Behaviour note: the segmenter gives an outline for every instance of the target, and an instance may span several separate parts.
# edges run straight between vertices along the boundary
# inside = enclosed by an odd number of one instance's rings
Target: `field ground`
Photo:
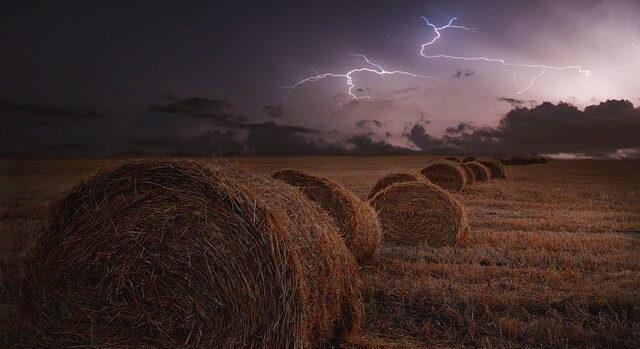
[[[376,263],[363,268],[366,316],[362,336],[354,341],[353,347],[608,347],[640,348],[640,161],[554,161],[547,164],[507,167],[507,180],[475,185],[456,196],[468,210],[472,233],[467,246],[439,248],[384,246]],[[0,166],[0,332],[8,327],[12,299],[15,294],[19,261],[48,203],[68,187],[94,171],[123,160],[46,160],[20,161],[2,160]],[[228,160],[251,172],[264,174],[286,167],[299,168],[327,176],[343,184],[364,198],[377,179],[391,170],[418,171],[426,161],[425,157],[310,157],[240,158]],[[13,335],[0,336],[0,346],[7,345]]]

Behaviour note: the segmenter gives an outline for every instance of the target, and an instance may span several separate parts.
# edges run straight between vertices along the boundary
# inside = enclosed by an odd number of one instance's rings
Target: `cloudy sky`
[[[4,156],[72,156],[130,154],[210,155],[215,154],[365,154],[421,152],[455,154],[578,153],[593,156],[628,156],[640,147],[640,2],[634,0],[498,1],[194,1],[187,4],[169,1],[12,2],[0,14],[0,121],[0,153]],[[454,16],[454,27],[444,28]],[[317,75],[322,78],[298,82]]]

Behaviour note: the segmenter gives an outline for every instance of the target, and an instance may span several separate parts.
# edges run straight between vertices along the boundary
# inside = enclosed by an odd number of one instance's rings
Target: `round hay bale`
[[[386,175],[378,180],[371,190],[368,196],[368,200],[372,198],[380,191],[393,184],[398,183],[416,181],[424,181],[426,178],[411,173],[401,172],[394,172]]]
[[[370,205],[360,199],[349,190],[326,178],[316,176],[296,170],[288,169],[271,174],[273,178],[283,181],[299,189],[311,200],[317,203],[329,212],[330,216],[334,218],[341,235],[347,246],[358,262],[363,263],[371,259],[377,253],[382,232],[376,215]]]
[[[372,201],[372,205],[378,213],[379,218],[385,232],[383,239],[388,242],[407,245],[424,244],[436,247],[456,244],[463,233],[468,227],[466,211],[449,193],[435,185],[424,182],[406,182],[393,185],[376,194]]]
[[[450,192],[455,193],[459,192],[463,187],[465,182],[464,179],[464,174],[462,168],[456,163],[446,160],[439,160],[428,163],[426,167],[421,170],[421,174],[426,177],[429,181]]]
[[[460,166],[462,169],[464,173],[465,177],[465,184],[466,186],[470,186],[475,184],[475,177],[473,172],[466,163],[461,163]]]
[[[512,165],[525,165],[525,159],[522,157],[513,157],[509,160],[509,164]]]
[[[491,173],[489,169],[483,165],[479,163],[475,162],[471,162],[466,164],[468,168],[470,168],[473,173],[475,181],[478,182],[487,182],[491,177]]]
[[[357,266],[327,214],[292,188],[273,180],[263,181],[225,168],[208,168],[190,161],[141,161],[129,163],[90,178],[72,189],[53,205],[48,222],[39,233],[28,257],[19,300],[19,315],[25,346],[52,347],[152,347],[161,348],[218,346],[223,347],[299,348],[320,347],[347,335],[359,325],[361,316],[360,281]]]
[[[497,156],[492,159],[494,159],[500,163],[500,164],[505,165],[506,165],[508,161],[505,159],[499,156]]]
[[[465,157],[462,162],[465,163],[469,162],[473,162],[477,160],[476,159],[475,157]]]
[[[452,157],[448,157],[445,159],[451,161],[459,163],[462,162],[456,157],[450,156]]]
[[[482,164],[490,170],[492,180],[493,179],[506,179],[505,170],[501,163],[496,160],[490,159],[486,160],[483,160],[478,163]]]

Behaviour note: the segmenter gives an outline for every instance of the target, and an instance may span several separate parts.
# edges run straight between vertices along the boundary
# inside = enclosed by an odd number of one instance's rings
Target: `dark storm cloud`
[[[414,153],[415,151],[408,148],[396,146],[383,141],[374,141],[369,135],[355,135],[348,139],[347,143],[351,144],[353,147],[350,151],[350,153],[360,155],[397,155]]]
[[[283,116],[283,106],[281,105],[268,105],[264,107],[263,106],[262,110],[268,117],[273,118],[278,118],[282,116]]]
[[[167,95],[161,103],[155,103],[149,106],[148,111],[153,112],[158,112],[162,113],[186,115],[215,120],[227,120],[235,116],[231,110],[231,104],[228,100],[220,99],[213,99],[198,97],[178,98],[172,95]]]
[[[217,129],[212,131],[207,131],[192,137],[187,137],[175,135],[156,137],[143,137],[132,140],[131,144],[134,149],[139,149],[146,154],[177,155],[217,155],[238,154],[245,153],[246,150],[243,144],[237,140],[237,132],[233,130],[221,131]]]
[[[457,70],[451,77],[451,79],[459,79],[465,77],[469,77],[475,74],[477,72],[474,70],[470,69],[466,69],[464,70]]]
[[[439,139],[428,134],[425,127],[423,123],[416,123],[407,131],[402,135],[406,138],[422,151],[435,152],[439,152],[443,149],[444,143]]]
[[[285,125],[276,123],[272,121],[262,122],[247,122],[239,115],[234,112],[230,102],[223,99],[214,99],[199,97],[178,98],[174,96],[170,95],[164,98],[164,104],[158,103],[152,104],[148,109],[149,112],[192,116],[198,118],[203,118],[211,122],[212,125],[237,129],[261,129],[272,130],[281,129],[293,132],[302,133],[317,133],[318,131],[308,127]],[[269,110],[278,109],[278,106],[270,106]],[[283,109],[279,106],[281,113]]]
[[[454,127],[449,127],[446,129],[446,133],[449,134],[454,135],[458,135],[469,134],[476,131],[478,129],[470,123],[463,122]]]
[[[624,100],[608,100],[597,105],[587,106],[583,112],[571,104],[561,102],[557,104],[545,102],[533,108],[522,107],[513,109],[503,117],[497,127],[476,128],[471,125],[463,123],[448,129],[449,134],[437,139],[427,134],[421,125],[414,126],[406,137],[420,149],[431,152],[444,147],[449,148],[454,153],[518,154],[539,153],[576,153],[599,156],[614,153],[618,150],[640,148],[640,108],[635,108],[631,102]]]
[[[367,126],[368,125],[372,125],[378,128],[382,127],[382,122],[378,120],[374,119],[364,119],[357,121],[355,124],[357,128],[363,128]]]
[[[498,101],[505,102],[511,104],[514,108],[517,107],[521,107],[525,105],[529,106],[530,107],[534,107],[537,103],[537,101],[533,100],[524,100],[506,97],[501,97],[497,98]]]
[[[8,121],[10,120],[15,121],[25,120],[26,117],[33,122],[49,122],[54,123],[75,121],[88,120],[104,117],[93,106],[86,106],[64,105],[60,106],[35,103],[24,103],[7,100],[0,100],[0,112],[3,120]]]
[[[393,93],[400,94],[411,92],[415,92],[419,90],[420,88],[420,86],[414,86],[412,87],[404,88],[402,89],[394,90]]]

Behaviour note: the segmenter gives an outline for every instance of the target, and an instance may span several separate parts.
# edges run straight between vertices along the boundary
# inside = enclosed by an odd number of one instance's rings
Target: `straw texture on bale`
[[[378,250],[382,231],[376,215],[370,205],[360,199],[347,189],[336,183],[326,178],[290,169],[286,169],[272,174],[273,178],[283,181],[299,189],[311,200],[317,203],[329,212],[334,219],[345,243],[358,262],[363,263],[374,257]]]
[[[466,163],[467,167],[470,168],[473,173],[475,181],[478,182],[487,182],[491,177],[491,175],[490,170],[483,165],[479,163],[475,162]]]
[[[464,209],[449,193],[433,184],[422,182],[406,182],[393,185],[376,194],[372,201],[372,205],[378,213],[379,218],[385,232],[383,239],[388,242],[407,245],[424,244],[436,247],[456,244],[468,227],[467,216]]]
[[[437,160],[427,164],[427,166],[421,170],[421,174],[427,178],[431,182],[452,193],[457,193],[464,187],[464,174],[462,168],[456,163],[446,160]]]
[[[391,185],[397,183],[417,181],[423,181],[427,180],[423,177],[415,174],[403,172],[394,172],[386,175],[378,180],[371,190],[368,196],[368,200],[369,199],[373,198],[377,193]]]
[[[448,157],[445,159],[451,161],[459,163],[462,162],[456,157],[450,156],[452,157]]]
[[[358,326],[361,317],[360,280],[355,261],[342,242],[328,214],[289,187],[271,180],[262,180],[225,168],[208,168],[190,161],[142,161],[129,163],[90,178],[72,189],[53,205],[48,222],[39,233],[27,260],[19,304],[24,345],[52,348],[70,347],[132,348],[136,347],[165,348],[185,347],[314,348],[346,336]]]
[[[465,185],[467,186],[471,186],[475,184],[475,177],[473,172],[466,163],[460,163],[459,165],[462,169],[465,176]]]
[[[502,164],[497,160],[491,159],[487,159],[489,160],[483,160],[479,161],[479,162],[490,170],[491,178],[494,179],[506,179],[505,169],[504,168]]]
[[[499,162],[499,163],[503,165],[507,164],[508,161],[505,159],[499,156],[497,156],[492,159],[494,159]]]
[[[474,157],[466,157],[463,159],[463,163],[472,162],[476,161],[476,158]]]

